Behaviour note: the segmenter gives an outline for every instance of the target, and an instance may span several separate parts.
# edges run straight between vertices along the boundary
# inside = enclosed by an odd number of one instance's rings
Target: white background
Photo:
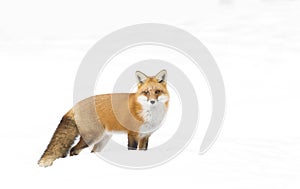
[[[133,187],[150,188],[166,187],[171,188],[273,188],[300,188],[300,139],[299,118],[300,92],[299,88],[300,14],[300,2],[296,0],[255,0],[171,1],[111,1],[107,3],[96,1],[79,2],[75,1],[12,1],[0,1],[0,70],[1,92],[0,104],[1,116],[1,130],[0,134],[1,150],[0,172],[1,176],[0,188],[102,188],[106,187],[121,188]],[[198,37],[214,56],[222,73],[226,88],[227,100],[226,116],[221,134],[213,147],[203,156],[197,155],[202,136],[205,131],[200,124],[198,132],[186,150],[173,160],[159,167],[146,170],[130,170],[112,166],[86,151],[76,157],[57,160],[52,168],[39,168],[36,163],[46,146],[61,117],[72,105],[73,86],[76,73],[82,59],[88,50],[95,42],[111,32],[125,26],[147,22],[155,22],[173,25],[183,29]]]

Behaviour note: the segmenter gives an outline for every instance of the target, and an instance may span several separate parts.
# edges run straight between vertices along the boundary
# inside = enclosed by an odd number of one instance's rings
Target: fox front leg
[[[151,136],[146,136],[144,137],[139,140],[138,149],[141,150],[147,150],[148,146],[149,137]]]
[[[133,134],[128,134],[128,150],[136,150],[137,148],[138,143],[138,139],[137,135]]]

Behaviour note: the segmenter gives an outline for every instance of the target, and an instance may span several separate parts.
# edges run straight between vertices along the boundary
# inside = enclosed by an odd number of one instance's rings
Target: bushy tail
[[[51,139],[51,140],[39,161],[38,162],[39,166],[43,167],[47,167],[52,165],[55,160],[62,157],[66,157],[71,147],[79,133],[74,119],[73,116],[71,116],[65,115],[62,119]]]

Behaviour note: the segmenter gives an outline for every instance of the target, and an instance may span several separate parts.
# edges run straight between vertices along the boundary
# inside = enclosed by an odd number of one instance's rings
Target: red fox
[[[88,98],[78,103],[64,115],[61,121],[53,135],[49,144],[38,162],[39,166],[44,167],[51,166],[56,159],[67,156],[69,152],[71,156],[79,154],[81,150],[89,146],[93,147],[92,152],[101,151],[109,140],[114,132],[123,132],[127,134],[128,140],[128,150],[147,150],[149,137],[159,127],[165,116],[168,108],[169,98],[166,81],[167,75],[167,70],[163,70],[154,76],[150,77],[139,71],[136,71],[136,76],[138,80],[137,93],[118,93],[98,95]],[[89,119],[90,114],[89,109],[93,109],[98,119],[96,127],[92,127],[93,123]],[[80,134],[80,141],[70,150],[70,149],[76,139]],[[85,113],[78,114],[78,110]]]

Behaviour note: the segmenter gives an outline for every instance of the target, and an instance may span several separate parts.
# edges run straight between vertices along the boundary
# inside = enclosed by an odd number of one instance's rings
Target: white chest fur
[[[150,134],[160,127],[160,125],[162,122],[165,116],[166,112],[166,108],[164,104],[165,103],[158,103],[154,106],[143,106],[143,111],[142,109],[141,116],[142,116],[144,120],[144,124],[140,127],[140,135],[148,135]]]
[[[165,104],[168,101],[168,97],[164,95],[160,95],[154,104],[153,104],[143,95],[142,95],[138,97],[138,101],[142,106],[142,111],[140,112],[140,116],[143,117],[144,123],[140,128],[140,134],[141,136],[145,136],[149,135],[157,129],[159,128],[164,118],[167,111]]]

